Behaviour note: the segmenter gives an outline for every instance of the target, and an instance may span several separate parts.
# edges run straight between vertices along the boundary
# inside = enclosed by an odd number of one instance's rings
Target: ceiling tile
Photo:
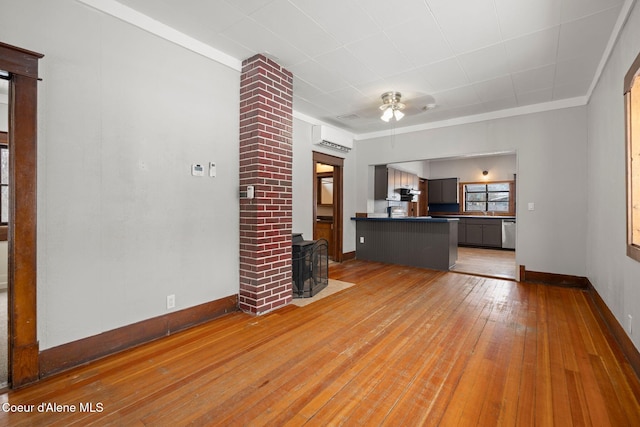
[[[320,2],[316,0],[295,0],[295,5],[308,15],[337,40],[342,44],[347,44],[365,38],[381,31],[381,27],[355,3],[351,1],[337,0],[324,0]]]
[[[620,7],[624,0],[563,0],[562,3],[561,16],[562,22],[565,22],[585,17],[589,15],[615,7]]]
[[[404,96],[413,97],[420,96],[426,94],[432,93],[434,89],[427,80],[422,69],[414,69],[402,72],[384,79],[387,84],[388,90],[400,91]]]
[[[565,85],[577,80],[593,80],[595,67],[599,61],[599,57],[595,55],[591,55],[589,56],[582,56],[563,61],[559,61],[556,65],[555,85]]]
[[[517,107],[518,105],[515,95],[506,98],[496,99],[486,102],[482,104],[486,111],[496,111],[508,109]]]
[[[512,80],[510,75],[506,75],[497,78],[473,84],[472,86],[477,94],[480,100],[485,103],[494,100],[512,98],[515,100],[514,88]]]
[[[431,64],[420,69],[423,73],[425,78],[435,92],[439,92],[456,87],[467,85],[469,81],[456,58],[451,58],[446,60]]]
[[[529,105],[533,104],[549,102],[553,100],[553,89],[551,88],[535,91],[520,93],[516,95],[518,101],[518,105],[521,106]]]
[[[341,76],[327,70],[314,60],[308,60],[289,67],[289,69],[294,75],[294,79],[300,79],[314,86],[324,92],[330,92],[348,86],[348,84]]]
[[[495,6],[493,0],[477,0],[465,2],[463,8],[457,1],[443,0],[426,0],[438,23],[442,29],[445,37],[451,45],[455,53],[463,53],[498,43],[501,39]]]
[[[354,0],[366,13],[375,20],[382,29],[404,23],[419,14],[428,14],[429,12],[425,5],[424,0],[405,0],[398,2],[393,2],[385,0]],[[353,19],[359,18],[354,16]]]
[[[555,64],[551,64],[543,67],[517,72],[512,74],[512,78],[516,94],[520,94],[548,89],[553,87],[556,70]]]
[[[324,92],[300,78],[293,78],[294,96],[307,100],[311,100],[315,98],[320,96]]]
[[[465,87],[457,88],[441,92],[435,93],[433,95],[438,105],[438,109],[443,109],[454,108],[460,106],[478,104],[482,102],[472,86],[467,86]]]
[[[591,83],[591,80],[584,80],[580,81],[576,80],[568,84],[562,85],[555,85],[553,92],[553,96],[554,100],[584,96],[589,87]]]
[[[495,0],[496,7],[502,35],[505,39],[517,37],[544,29],[556,26],[560,24],[560,0]]]
[[[506,41],[505,46],[509,63],[510,71],[515,72],[530,69],[554,63],[556,59],[560,26],[556,26],[551,28]]]
[[[494,45],[464,54],[459,56],[459,60],[462,67],[471,82],[487,80],[508,73],[509,69],[506,52],[504,44],[500,43]]]
[[[336,49],[340,46],[336,39],[332,37],[322,28],[299,9],[294,6],[287,0],[275,0],[251,14],[251,17],[257,21],[262,25],[311,57]]]
[[[359,60],[350,52],[344,48],[340,48],[335,50],[318,56],[314,58],[317,62],[322,63],[325,68],[336,75],[343,75],[345,80],[351,84],[365,83],[381,78]]]
[[[561,26],[558,53],[558,59],[560,60],[583,55],[590,53],[601,56],[604,49],[608,41],[611,29],[616,21],[619,13],[619,8],[613,8],[578,20],[565,23]]]
[[[273,2],[275,0],[244,0],[240,1],[234,0],[224,0],[224,2],[229,4],[236,8],[245,14],[250,14],[256,11]],[[190,0],[202,3],[212,2],[209,0]],[[181,2],[182,5],[187,2]],[[167,1],[173,1],[169,0]]]
[[[351,53],[375,73],[383,77],[395,74],[400,70],[404,70],[412,68],[411,62],[402,54],[385,34],[381,33],[350,44],[346,46]]]
[[[222,35],[232,40],[237,41],[240,45],[245,47],[255,53],[269,53],[283,59],[281,65],[286,66],[303,61],[307,56],[303,53],[275,34],[268,30],[252,19],[248,17],[235,24],[223,32]],[[238,58],[242,60],[247,58]]]
[[[444,38],[439,28],[431,15],[423,14],[419,14],[407,22],[394,26],[385,29],[385,33],[404,55],[412,62],[414,66],[420,66],[439,61],[453,56],[453,52]]]

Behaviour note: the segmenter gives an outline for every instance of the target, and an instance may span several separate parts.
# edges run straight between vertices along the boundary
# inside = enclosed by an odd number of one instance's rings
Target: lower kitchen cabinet
[[[495,218],[460,218],[459,233],[459,244],[476,246],[491,247],[502,247],[502,220]]]

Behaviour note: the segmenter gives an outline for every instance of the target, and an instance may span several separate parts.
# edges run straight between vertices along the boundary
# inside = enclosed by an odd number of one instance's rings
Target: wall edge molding
[[[70,369],[132,348],[181,331],[217,318],[229,313],[238,311],[238,295],[233,295],[224,298],[145,320],[96,335],[40,351],[39,359],[41,379]]]

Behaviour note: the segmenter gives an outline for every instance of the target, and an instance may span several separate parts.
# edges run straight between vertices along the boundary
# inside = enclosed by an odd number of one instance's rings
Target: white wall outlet
[[[168,294],[166,301],[167,309],[170,309],[175,308],[175,295],[173,294],[169,295]]]
[[[246,197],[248,199],[253,199],[255,196],[255,189],[253,185],[249,185],[247,186]]]
[[[364,244],[365,243],[365,239],[364,236],[361,236],[359,240],[361,244]]]

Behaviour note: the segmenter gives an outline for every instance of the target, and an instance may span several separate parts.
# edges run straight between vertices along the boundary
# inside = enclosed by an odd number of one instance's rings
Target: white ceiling
[[[241,0],[118,0],[123,4],[239,60],[261,53],[271,57],[294,74],[294,111],[360,134],[396,127],[415,125],[531,105],[587,96],[625,0]],[[400,91],[409,106],[420,107],[435,100],[436,109],[407,116],[396,125],[381,122],[377,108],[385,91]]]

